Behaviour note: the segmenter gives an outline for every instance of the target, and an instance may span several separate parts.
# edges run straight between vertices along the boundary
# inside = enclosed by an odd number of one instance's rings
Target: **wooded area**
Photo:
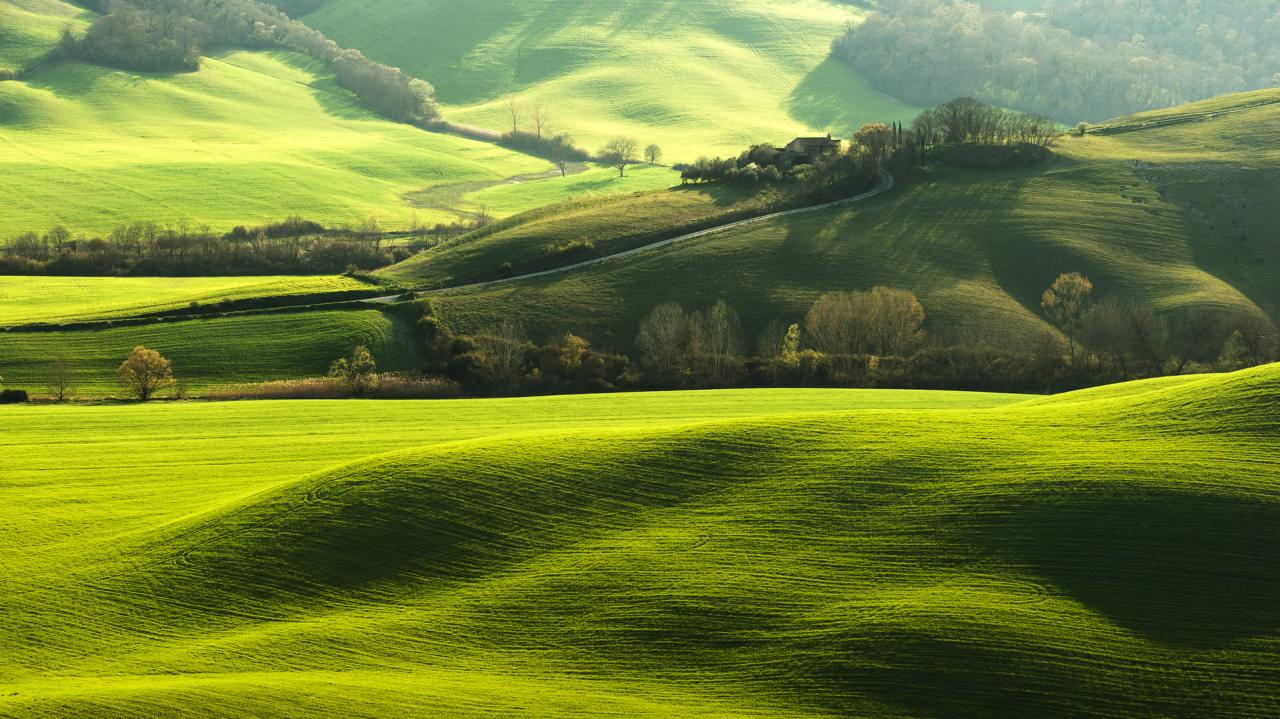
[[[1101,120],[1143,110],[1162,108],[1220,94],[1280,85],[1280,4],[1273,0],[1234,0],[1230,2],[1187,2],[1179,0],[1047,0],[1043,14],[995,12],[961,0],[882,0],[865,22],[852,28],[832,46],[834,56],[850,63],[882,90],[917,105],[934,105],[961,94],[1000,106],[1040,113],[1064,123]]]

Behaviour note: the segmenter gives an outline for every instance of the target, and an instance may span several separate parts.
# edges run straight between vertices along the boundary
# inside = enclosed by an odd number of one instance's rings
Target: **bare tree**
[[[644,155],[647,163],[652,166],[660,163],[663,156],[663,150],[656,144],[649,144],[644,151]]]
[[[647,318],[641,323],[635,344],[641,355],[641,362],[658,382],[669,385],[676,385],[682,380],[687,364],[686,354],[690,339],[690,319],[678,304],[668,303],[656,306]]]
[[[74,389],[75,373],[73,364],[66,355],[59,355],[50,366],[47,388],[49,395],[57,402],[64,402]]]
[[[512,125],[512,134],[519,132],[519,123],[524,113],[523,106],[513,97],[509,97],[506,101],[504,106],[510,118]]]
[[[482,353],[484,370],[488,381],[497,387],[510,387],[520,380],[524,373],[526,356],[529,343],[523,326],[513,320],[505,320],[478,335],[476,341]]]
[[[691,343],[702,373],[710,384],[721,386],[728,384],[734,373],[734,368],[739,364],[740,344],[740,327],[737,314],[721,299],[703,315],[699,312],[691,325]]]
[[[554,138],[554,143],[550,150],[550,158],[554,165],[561,173],[562,177],[567,176],[567,167],[574,157],[575,151],[572,138],[566,134],[561,133]]]
[[[544,131],[548,126],[550,118],[550,112],[543,106],[537,103],[530,112],[530,118],[534,125],[537,137],[541,139]]]
[[[607,142],[600,152],[601,160],[610,166],[619,170],[619,177],[624,176],[627,165],[634,163],[637,159],[638,143],[633,139],[619,136],[614,138]]]

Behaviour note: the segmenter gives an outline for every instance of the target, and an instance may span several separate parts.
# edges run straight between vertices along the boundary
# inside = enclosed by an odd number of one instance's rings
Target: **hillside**
[[[78,6],[58,0],[11,0],[0,5],[0,76],[6,71],[23,71],[41,61],[55,48],[64,29],[68,28],[79,31],[86,27],[91,14]]]
[[[1230,375],[1147,383],[1029,403],[964,402],[965,395],[751,392],[377,405],[379,417],[424,411],[414,431],[367,446],[367,451],[404,450],[355,460],[331,452],[372,427],[345,421],[352,404],[307,406],[313,422],[332,410],[345,419],[334,427],[280,421],[297,403],[245,403],[143,407],[0,407],[0,423],[21,462],[0,518],[21,530],[1,535],[4,624],[0,624],[0,714],[12,716],[381,716],[394,715],[659,716],[1263,716],[1280,711],[1276,591],[1280,582],[1280,497],[1277,493],[1280,365]],[[80,433],[76,464],[103,468],[79,481],[37,469],[53,460],[43,448],[54,431]],[[228,454],[233,445],[200,438],[260,434],[263,451]],[[609,424],[590,425],[601,409]]]
[[[730,152],[755,142],[779,142],[816,130],[848,133],[866,121],[910,120],[916,110],[880,93],[841,63],[826,60],[830,44],[860,14],[850,6],[817,0],[722,2],[715,0],[632,0],[605,4],[583,0],[543,0],[515,3],[487,0],[460,1],[324,0],[318,10],[301,18],[342,45],[359,48],[370,57],[429,80],[435,87],[447,120],[502,130],[512,126],[504,104],[510,95],[529,108],[541,104],[550,112],[552,130],[568,132],[583,146],[594,149],[613,135],[624,134],[661,145],[670,161],[692,161],[700,155]]]
[[[985,170],[938,167],[918,179],[905,178],[892,193],[856,204],[752,225],[599,266],[485,288],[437,293],[434,297],[443,317],[461,329],[474,330],[512,316],[525,322],[535,336],[570,330],[612,347],[628,348],[641,318],[655,305],[669,300],[700,308],[723,298],[738,310],[751,334],[773,319],[795,323],[820,293],[888,284],[916,291],[931,317],[929,332],[945,337],[978,335],[1009,346],[1030,347],[1048,327],[1039,314],[1040,295],[1059,273],[1077,271],[1090,276],[1101,295],[1129,297],[1163,312],[1179,313],[1203,305],[1280,320],[1280,251],[1270,239],[1279,220],[1273,199],[1280,190],[1276,173],[1280,104],[1259,104],[1259,99],[1280,98],[1278,92],[1217,99],[1214,119],[1157,126],[1113,135],[1060,138],[1050,163],[1025,169]],[[579,231],[578,207],[557,223],[550,208],[528,218],[527,226],[546,236]],[[448,256],[426,254],[388,273],[405,281],[416,271],[425,285],[434,280],[429,268],[449,264]],[[454,250],[460,257],[466,250],[465,237]]]

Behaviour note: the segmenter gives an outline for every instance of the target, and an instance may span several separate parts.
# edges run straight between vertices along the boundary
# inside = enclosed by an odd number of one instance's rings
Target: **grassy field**
[[[57,0],[8,0],[0,5],[0,70],[21,71],[42,60],[57,44],[66,27],[78,32],[85,28],[92,14],[77,6]]]
[[[1056,159],[1042,167],[1014,170],[937,169],[921,179],[902,181],[894,192],[859,204],[762,223],[596,267],[482,289],[439,293],[435,299],[444,317],[461,329],[475,329],[512,316],[525,322],[536,336],[572,330],[602,344],[627,349],[643,316],[657,303],[672,301],[703,308],[722,298],[738,309],[750,334],[772,319],[796,323],[820,293],[889,284],[916,291],[931,317],[930,331],[941,336],[985,336],[1001,346],[1029,347],[1049,328],[1039,315],[1039,296],[1060,272],[1080,271],[1094,279],[1099,296],[1126,296],[1166,312],[1204,305],[1280,319],[1280,249],[1270,239],[1280,218],[1274,199],[1280,189],[1275,163],[1280,157],[1280,105],[1268,105],[1197,122],[1100,137],[1062,138],[1055,147]],[[462,261],[477,247],[444,247],[387,272],[394,277]],[[572,236],[583,228],[578,207],[557,221],[551,207],[535,215],[539,237]],[[1257,94],[1217,100],[1219,110],[1258,102]],[[486,248],[493,258],[527,251],[513,231],[510,249]]]
[[[1266,716],[1279,712],[1280,616],[1273,598],[1280,583],[1279,365],[1232,375],[1149,382],[1051,399],[889,392],[765,391],[420,403],[247,403],[0,407],[10,468],[0,480],[1,533],[0,716],[497,716]]]
[[[729,153],[755,142],[784,142],[798,134],[832,130],[845,135],[865,121],[909,120],[917,110],[881,94],[845,65],[827,59],[830,44],[860,12],[846,5],[810,0],[720,2],[716,0],[635,0],[606,4],[581,0],[540,0],[517,3],[481,0],[424,3],[387,0],[329,0],[304,20],[339,42],[433,82],[450,121],[509,130],[504,98],[512,95],[527,106],[542,104],[550,111],[553,130],[566,131],[591,150],[613,135],[625,134],[663,146],[670,161],[690,161],[703,154]]]
[[[379,368],[389,371],[414,369],[416,365],[409,325],[376,309],[314,311],[303,313],[241,316],[167,322],[93,330],[0,334],[0,374],[7,385],[43,395],[51,364],[61,356],[72,361],[77,379],[75,395],[86,398],[121,396],[114,371],[135,346],[142,345],[158,351],[172,360],[174,373],[196,394],[212,386],[323,375],[333,359],[343,355],[359,344],[367,346],[379,362]]]
[[[776,195],[726,186],[682,187],[638,194],[581,200],[544,207],[489,226],[436,247],[382,271],[381,275],[400,283],[424,287],[445,287],[498,278],[505,272],[521,274],[579,262],[590,257],[613,254],[689,231],[722,223],[742,214],[762,212]]]
[[[204,305],[214,305],[222,301],[363,290],[368,290],[370,285],[347,277],[331,276],[263,276],[175,278],[131,277],[127,278],[0,276],[0,327],[39,322],[56,323],[126,317],[185,307],[194,302]]]
[[[427,132],[377,118],[301,55],[235,51],[204,59],[200,72],[174,75],[142,75],[77,64],[64,64],[41,70],[23,81],[0,83],[0,192],[10,199],[0,219],[0,238],[61,223],[76,232],[100,232],[133,220],[212,225],[218,231],[298,214],[329,224],[355,223],[373,213],[388,227],[405,226],[416,212],[422,222],[454,219],[455,213],[410,206],[406,194],[453,183],[500,182],[509,176],[547,171],[551,164],[483,143]]]

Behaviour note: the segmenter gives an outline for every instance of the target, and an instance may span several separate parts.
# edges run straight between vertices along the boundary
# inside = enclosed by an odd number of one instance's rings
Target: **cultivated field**
[[[0,596],[0,714],[16,716],[494,716],[1148,716],[1259,717],[1280,711],[1276,591],[1280,588],[1280,445],[1280,365],[1231,375],[1156,381],[1049,399],[892,392],[764,391],[425,403],[240,403],[0,408],[0,424],[14,468],[5,475]]]
[[[826,60],[830,44],[859,13],[850,6],[816,0],[721,2],[717,0],[632,0],[604,4],[587,0],[539,0],[514,4],[497,0],[402,2],[391,0],[328,0],[302,19],[339,42],[433,82],[448,120],[497,129],[511,128],[503,103],[511,95],[529,107],[541,103],[551,112],[553,130],[569,132],[581,145],[593,150],[612,135],[625,134],[662,145],[671,161],[693,161],[698,155],[731,152],[753,142],[783,142],[798,134],[830,129],[846,134],[867,121],[909,120],[916,110],[879,93],[843,64]]]

